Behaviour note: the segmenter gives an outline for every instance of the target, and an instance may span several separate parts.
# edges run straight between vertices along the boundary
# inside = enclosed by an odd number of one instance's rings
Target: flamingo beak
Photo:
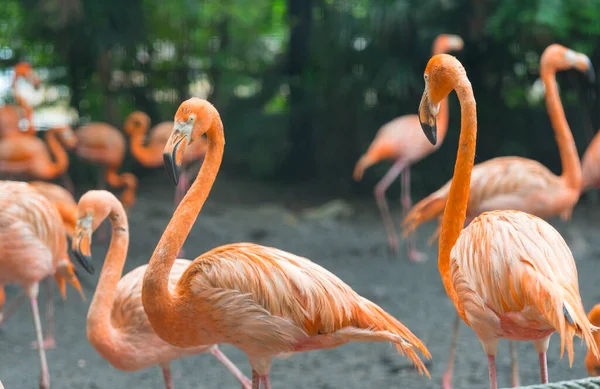
[[[186,138],[183,132],[179,131],[178,129],[174,129],[163,151],[163,161],[167,173],[175,185],[178,185],[180,172],[180,169],[183,152],[185,148],[185,144],[180,148],[183,142]]]
[[[91,247],[91,233],[84,228],[82,228],[78,225],[76,229],[75,236],[72,242],[72,250],[77,260],[86,271],[91,274],[94,274],[95,270],[92,264]]]
[[[418,114],[420,124],[423,131],[425,135],[432,145],[436,146],[437,140],[437,133],[436,118],[437,110],[433,109],[431,101],[426,89],[420,102]]]

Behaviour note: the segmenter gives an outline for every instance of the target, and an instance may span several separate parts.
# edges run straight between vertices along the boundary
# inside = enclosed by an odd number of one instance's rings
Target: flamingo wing
[[[474,219],[468,227],[463,230],[451,252],[451,277],[471,325],[477,331],[478,322],[485,321],[500,334],[508,332],[503,323],[507,317],[523,332],[556,330],[560,334],[562,351],[566,345],[570,361],[573,357],[573,335],[582,336],[590,347],[593,327],[587,319],[579,293],[577,270],[571,253],[563,238],[550,224],[535,216],[519,211],[495,211],[484,213]]]

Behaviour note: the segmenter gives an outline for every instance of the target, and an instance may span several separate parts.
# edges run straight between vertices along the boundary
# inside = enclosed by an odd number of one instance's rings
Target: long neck
[[[151,148],[146,147],[143,145],[145,136],[144,132],[139,131],[135,133],[131,136],[130,143],[130,150],[135,159],[144,167],[159,167],[162,163],[162,154],[156,155]]]
[[[173,331],[173,325],[189,326],[184,317],[178,310],[176,298],[168,289],[169,274],[178,253],[189,233],[208,196],[217,175],[222,159],[225,142],[222,123],[217,113],[211,128],[207,133],[208,150],[204,161],[196,179],[176,209],[161,238],[149,262],[144,278],[142,293],[142,301],[149,320],[153,328],[161,338],[174,342],[180,343],[182,338],[186,335],[185,331]]]
[[[466,213],[469,195],[472,168],[474,163],[477,129],[476,106],[470,82],[465,75],[455,89],[461,106],[461,130],[454,174],[446,203],[439,241],[439,251],[438,266],[446,292],[454,304],[461,317],[466,320],[464,314],[464,310],[459,301],[451,279],[450,258],[450,253],[457,240],[466,219]]]
[[[46,165],[49,171],[47,176],[57,177],[56,176],[63,173],[68,167],[69,160],[66,152],[61,144],[57,138],[56,130],[48,130],[45,138],[51,153],[54,159],[53,163]]]
[[[112,309],[116,295],[117,285],[121,277],[127,254],[129,241],[128,222],[123,208],[116,199],[111,199],[112,206],[109,216],[112,227],[112,235],[110,244],[93,298],[87,315],[87,335],[90,342],[105,358],[118,347],[118,329],[114,329],[111,319]]]
[[[582,177],[580,161],[575,143],[565,115],[558,91],[555,75],[554,71],[545,71],[542,75],[542,80],[545,87],[545,97],[546,105],[552,126],[554,130],[559,150],[562,167],[562,172],[561,177],[571,189],[579,191],[581,185]]]

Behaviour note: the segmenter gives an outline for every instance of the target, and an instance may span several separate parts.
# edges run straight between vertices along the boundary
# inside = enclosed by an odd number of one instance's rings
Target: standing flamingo
[[[71,195],[66,189],[54,184],[38,181],[28,183],[36,190],[53,203],[62,219],[65,230],[68,237],[72,238],[75,228],[76,220],[77,204]],[[63,269],[57,273],[55,277],[62,299],[66,301],[66,282],[70,282],[79,293],[85,302],[85,296],[77,277],[75,269],[67,257],[60,265]],[[4,288],[0,286],[0,326],[15,312],[25,297],[25,293],[18,294],[9,305],[4,308],[5,298]],[[46,296],[47,312],[46,310],[47,322],[47,332],[45,344],[53,344],[52,340],[47,339],[53,339],[53,298],[50,284],[47,284]]]
[[[585,359],[585,364],[589,375],[593,377],[600,376],[600,358],[589,350]],[[588,318],[593,325],[600,326],[600,304],[596,304],[588,314]],[[593,334],[597,347],[600,347],[600,333],[596,332]]]
[[[11,87],[14,98],[18,106],[10,105],[6,105],[0,108],[0,139],[5,137],[24,134],[31,135],[35,135],[35,128],[33,122],[33,110],[24,98],[18,93],[17,83],[20,78],[23,78],[32,84],[37,89],[40,84],[40,80],[29,63],[21,62],[14,66],[14,75]],[[28,129],[24,132],[20,130],[20,125],[21,115],[18,108],[20,108],[25,118],[28,122]]]
[[[118,171],[122,164],[125,156],[126,148],[125,139],[122,133],[116,128],[108,124],[99,122],[92,122],[80,128],[75,132],[78,142],[76,153],[80,158],[93,164],[100,165],[103,171],[100,173],[98,187],[100,189],[104,189],[106,181],[110,187],[118,188],[124,188],[121,196],[121,200],[126,209],[132,207],[135,202],[137,185],[137,179],[132,173],[123,173],[119,174]]]
[[[25,179],[51,180],[61,175],[67,170],[69,163],[68,155],[65,150],[75,147],[77,141],[70,126],[63,126],[48,130],[45,135],[45,142],[34,136],[9,137],[0,139],[0,173],[7,176]]]
[[[40,281],[47,277],[52,276],[59,278],[69,276],[62,273],[68,267],[68,263],[66,234],[58,212],[51,202],[28,184],[19,182],[4,181],[0,183],[0,253],[0,286],[7,284],[21,284],[30,300],[33,315],[41,367],[40,388],[48,389],[50,385],[50,378],[44,349],[54,343],[52,339],[43,340],[37,301]]]
[[[449,110],[447,98],[440,105],[440,143],[434,147],[422,137],[417,115],[407,115],[399,117],[381,127],[378,131],[374,140],[367,151],[357,162],[353,174],[355,180],[361,180],[366,169],[372,165],[383,160],[395,160],[394,164],[377,184],[374,191],[375,198],[382,216],[387,236],[389,248],[395,254],[398,249],[398,238],[385,196],[386,191],[401,172],[401,198],[403,213],[407,212],[412,204],[410,192],[410,166],[424,158],[438,149],[443,141],[448,125]],[[435,40],[432,47],[433,54],[443,53],[463,50],[463,39],[455,35],[441,34]],[[411,236],[406,242],[408,258],[415,263],[424,260],[424,255],[416,250],[414,240]]]
[[[160,338],[175,346],[188,347],[210,344],[231,343],[247,354],[252,368],[252,388],[258,389],[261,381],[265,389],[271,389],[269,371],[273,357],[281,354],[336,347],[352,341],[393,342],[400,353],[407,356],[421,372],[430,375],[417,353],[418,348],[428,359],[430,355],[424,344],[407,328],[377,305],[360,296],[333,274],[307,259],[273,248],[247,243],[229,244],[212,249],[195,259],[183,273],[173,290],[169,290],[169,276],[177,252],[182,246],[213,185],[221,163],[224,147],[223,125],[216,109],[207,101],[192,97],[181,104],[175,116],[175,125],[165,148],[164,160],[167,170],[177,185],[179,168],[185,148],[206,134],[208,142],[207,154],[197,177],[175,211],[152,256],[144,275],[142,294],[143,306],[152,327]]]
[[[163,165],[163,151],[174,125],[173,121],[167,121],[159,123],[150,130],[148,137],[147,143],[144,147],[144,140],[150,126],[150,118],[144,113],[140,111],[135,111],[128,116],[125,121],[124,126],[125,133],[130,136],[130,150],[135,159],[143,166],[147,168],[155,168]],[[183,165],[188,166],[197,161],[201,161],[206,153],[207,145],[205,137],[202,137],[185,151],[183,158]],[[180,180],[177,186],[174,201],[175,206],[177,206],[187,191],[192,173],[184,167],[180,174]]]
[[[471,175],[474,163],[477,126],[475,101],[470,83],[463,67],[457,59],[445,53],[431,58],[424,72],[425,89],[419,108],[419,118],[424,133],[432,144],[436,144],[436,116],[439,104],[452,90],[456,91],[461,107],[461,130],[455,169],[441,225],[438,265],[445,289],[461,318],[472,328],[479,339],[488,357],[490,388],[497,389],[495,359],[499,337],[514,340],[532,340],[539,356],[541,383],[548,383],[546,354],[551,334],[558,331],[561,339],[561,357],[566,346],[571,366],[573,359],[573,336],[577,335],[584,338],[588,347],[596,356],[600,355],[591,332],[600,329],[591,325],[585,314],[579,293],[576,267],[571,252],[560,234],[548,223],[537,217],[520,211],[506,210],[484,212],[476,218],[463,230],[467,212]]]
[[[113,231],[109,250],[106,256],[96,291],[91,303],[87,318],[87,338],[101,356],[116,368],[127,371],[134,371],[157,365],[161,365],[166,389],[173,389],[170,361],[197,354],[209,352],[228,368],[242,384],[244,388],[250,388],[250,382],[216,345],[206,345],[190,348],[181,348],[170,345],[157,336],[152,329],[142,306],[142,279],[147,265],[139,266],[121,278],[129,244],[128,220],[122,204],[108,191],[90,191],[82,196],[78,204],[78,221],[72,248],[77,258],[85,269],[93,273],[90,248],[93,231],[108,217],[111,222]],[[188,260],[178,258],[170,273],[168,283],[172,290],[185,270],[192,262]]]
[[[585,152],[582,158],[582,182],[581,191],[582,193],[590,188],[600,188],[600,131],[594,137]]]
[[[545,89],[546,106],[557,141],[563,170],[561,176],[557,176],[537,161],[519,157],[502,157],[494,158],[474,166],[471,176],[469,200],[465,225],[485,211],[498,210],[519,210],[544,218],[548,218],[559,215],[564,219],[569,218],[579,198],[582,173],[576,146],[565,116],[556,85],[556,71],[574,68],[586,73],[592,81],[594,76],[590,60],[585,54],[575,52],[561,45],[554,44],[547,47],[540,58],[540,70]],[[409,212],[403,222],[404,235],[413,231],[422,223],[442,215],[452,182],[450,181],[440,189],[416,204]],[[443,376],[444,387],[449,389],[452,375],[454,357],[460,322],[457,316],[455,323],[447,371]],[[511,357],[513,364],[513,385],[518,387],[518,375],[515,346],[511,341]]]

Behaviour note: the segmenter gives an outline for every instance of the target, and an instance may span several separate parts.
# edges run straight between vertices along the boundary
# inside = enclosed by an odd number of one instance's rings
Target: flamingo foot
[[[442,389],[452,389],[452,373],[451,371],[447,371],[443,374],[442,379]]]
[[[413,249],[408,252],[408,257],[410,261],[414,263],[418,263],[423,262],[427,260],[427,256],[423,253],[416,250],[417,249]]]
[[[48,336],[43,340],[43,344],[42,345],[44,349],[52,349],[56,348],[56,343],[54,337],[50,336]],[[35,342],[32,342],[31,347],[33,349],[38,349],[38,346],[37,341],[33,341]]]

